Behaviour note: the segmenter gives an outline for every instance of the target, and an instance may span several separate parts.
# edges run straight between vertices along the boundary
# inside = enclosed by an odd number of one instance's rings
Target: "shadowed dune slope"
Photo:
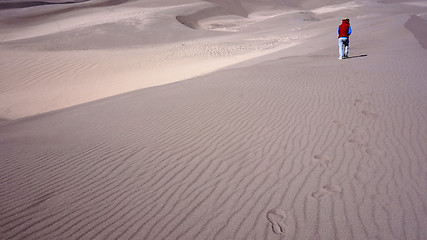
[[[424,19],[415,15],[412,15],[410,19],[405,23],[405,27],[412,32],[412,33],[421,45],[423,48],[427,50],[427,20]]]
[[[63,4],[70,4],[84,2],[89,1],[91,0],[82,0],[78,1],[62,1],[64,2],[58,1],[53,1],[55,2],[47,1],[16,1],[12,2],[8,1],[0,2],[0,10],[7,9],[22,8],[26,8],[40,6],[48,5]]]

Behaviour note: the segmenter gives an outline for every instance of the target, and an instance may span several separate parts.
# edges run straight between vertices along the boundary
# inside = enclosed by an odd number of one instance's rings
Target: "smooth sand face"
[[[243,1],[148,1],[99,1],[59,4],[49,2],[0,2],[0,203],[0,239],[296,239],[300,240],[363,239],[427,239],[427,151],[427,102],[426,7],[425,2],[371,1]],[[339,62],[336,31],[342,17],[350,17],[353,30],[350,43],[350,58]]]

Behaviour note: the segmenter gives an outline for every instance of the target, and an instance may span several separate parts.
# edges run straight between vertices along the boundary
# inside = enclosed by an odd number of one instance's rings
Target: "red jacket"
[[[345,21],[344,20],[340,26],[339,25],[338,34],[339,32],[339,37],[349,37],[350,33],[351,35],[351,29],[349,32],[350,27],[349,23]]]

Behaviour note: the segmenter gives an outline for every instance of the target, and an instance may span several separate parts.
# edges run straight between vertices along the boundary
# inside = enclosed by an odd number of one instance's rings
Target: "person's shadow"
[[[365,54],[361,54],[363,55],[354,56],[350,56],[345,59],[355,58],[366,57],[369,55]]]

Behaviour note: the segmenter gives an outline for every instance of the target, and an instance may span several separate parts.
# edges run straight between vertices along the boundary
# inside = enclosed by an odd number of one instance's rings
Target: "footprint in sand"
[[[359,146],[366,145],[363,143],[365,143],[369,136],[368,132],[363,128],[362,127],[358,127],[353,129],[352,130],[352,136],[348,141],[348,142],[356,145],[361,145]]]
[[[326,185],[317,191],[312,193],[312,197],[319,199],[326,198],[335,194],[341,193],[342,192],[342,188],[340,186],[336,185]]]
[[[329,166],[331,162],[328,156],[324,155],[316,155],[315,154],[314,159],[318,160],[320,166],[323,167],[327,167]]]
[[[267,218],[271,224],[272,225],[272,229],[275,234],[284,234],[285,232],[286,225],[285,223],[286,217],[286,213],[282,210],[275,208],[276,209],[271,209],[267,214]]]
[[[354,146],[361,147],[366,146],[366,145],[362,139],[361,137],[357,136],[356,137],[350,138],[348,141],[348,143],[352,144]]]
[[[343,122],[336,120],[334,120],[333,123],[337,125],[338,128],[345,128],[345,126]]]
[[[362,183],[366,183],[369,182],[370,178],[368,174],[367,173],[359,172],[355,174],[354,175],[354,179]]]
[[[364,116],[368,117],[375,118],[378,116],[377,113],[370,111],[366,110],[362,110],[361,112]]]
[[[368,148],[367,150],[366,148],[366,153],[367,153],[372,156],[383,157],[387,156],[385,155],[387,154],[383,151],[379,149]]]
[[[361,107],[366,106],[371,104],[367,101],[363,99],[355,99],[354,103],[352,104],[356,107]]]

